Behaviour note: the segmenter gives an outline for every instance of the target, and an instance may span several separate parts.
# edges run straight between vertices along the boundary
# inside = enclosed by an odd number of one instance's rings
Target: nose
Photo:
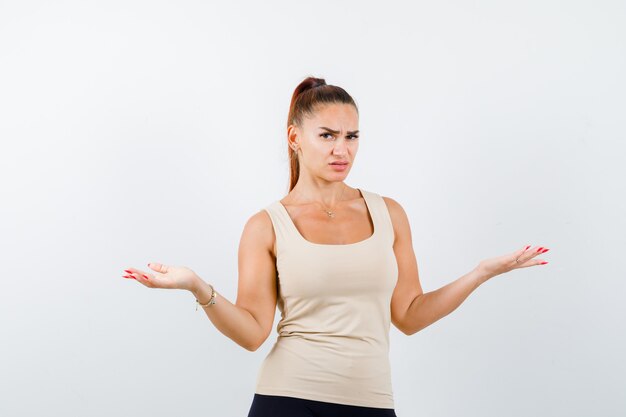
[[[341,140],[337,141],[333,149],[333,154],[338,155],[345,155],[347,152],[347,146],[345,142],[346,141]]]

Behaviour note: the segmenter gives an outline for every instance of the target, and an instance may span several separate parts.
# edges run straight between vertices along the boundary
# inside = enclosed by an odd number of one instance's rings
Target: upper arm
[[[391,300],[391,319],[393,324],[403,333],[407,334],[407,330],[404,324],[408,309],[412,302],[418,297],[423,294],[419,278],[418,267],[412,244],[412,237],[409,222],[406,213],[400,204],[391,198],[387,197],[383,197],[388,209],[392,221],[395,238],[393,247],[398,267],[398,279]]]
[[[272,250],[275,238],[272,224],[268,214],[264,209],[250,217],[243,229],[238,251],[238,285],[236,305],[248,311],[258,323],[261,330],[259,345],[265,341],[269,335],[273,325],[277,303],[276,264]]]

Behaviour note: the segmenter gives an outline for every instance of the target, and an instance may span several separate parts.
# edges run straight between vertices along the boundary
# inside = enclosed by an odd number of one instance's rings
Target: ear
[[[289,125],[288,127],[287,134],[289,145],[292,149],[294,145],[298,145],[300,132],[299,131],[298,127],[294,125]]]

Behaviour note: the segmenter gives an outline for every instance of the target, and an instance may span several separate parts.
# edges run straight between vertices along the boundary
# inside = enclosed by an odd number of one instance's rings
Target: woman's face
[[[358,112],[352,104],[333,103],[319,106],[312,116],[304,117],[301,127],[290,126],[288,130],[288,136],[291,146],[297,143],[299,160],[301,170],[300,175],[305,174],[305,169],[310,175],[323,178],[329,181],[344,181],[351,168],[358,150]]]

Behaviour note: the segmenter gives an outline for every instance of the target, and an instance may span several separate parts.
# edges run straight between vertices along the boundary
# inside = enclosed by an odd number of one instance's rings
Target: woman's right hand
[[[170,266],[157,263],[149,263],[148,266],[154,272],[152,273],[140,270],[132,267],[125,270],[128,274],[124,278],[133,278],[144,285],[151,288],[176,289],[188,290],[192,291],[196,284],[199,278],[193,270],[183,266]]]

